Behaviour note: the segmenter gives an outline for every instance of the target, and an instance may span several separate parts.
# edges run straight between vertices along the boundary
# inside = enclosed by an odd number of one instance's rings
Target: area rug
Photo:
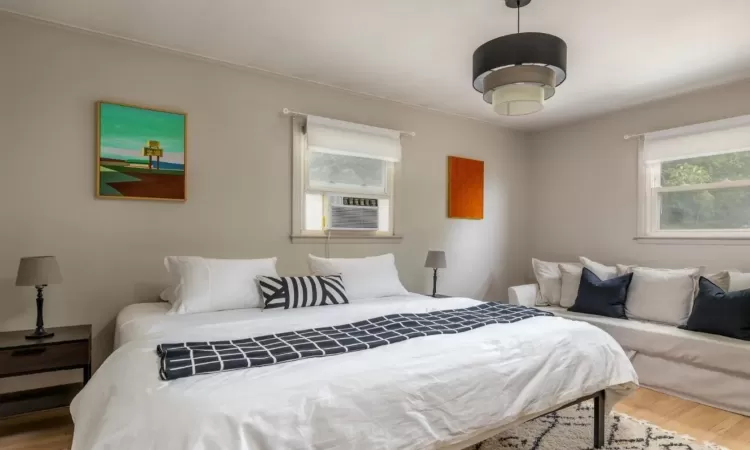
[[[593,448],[593,402],[589,401],[539,418],[516,427],[470,448],[480,450],[589,450]],[[722,447],[709,443],[699,443],[687,436],[683,436],[667,431],[647,422],[641,421],[613,411],[607,419],[605,437],[605,450],[727,450]]]

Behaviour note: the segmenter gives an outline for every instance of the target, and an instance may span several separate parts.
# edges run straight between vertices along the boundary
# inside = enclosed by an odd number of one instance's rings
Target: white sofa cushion
[[[696,268],[672,270],[668,269],[657,269],[642,267],[635,267],[629,270],[624,270],[625,274],[632,271],[633,277],[629,290],[625,306],[627,318],[632,319],[658,322],[678,326],[686,324],[689,317],[693,301],[697,292],[697,284],[702,268]]]
[[[730,273],[727,271],[723,271],[712,274],[705,276],[709,280],[724,291],[727,292],[731,291],[730,286],[731,282]]]
[[[563,263],[559,264],[561,276],[561,289],[560,306],[562,307],[569,308],[573,306],[577,298],[583,268],[581,264]]]
[[[750,289],[750,273],[745,273],[737,271],[730,271],[729,274],[730,281],[729,284],[729,291],[737,291],[741,290]]]
[[[584,257],[579,257],[580,261],[583,266],[588,269],[596,275],[599,279],[603,280],[607,280],[618,276],[618,272],[616,266],[608,266],[594,261],[588,258]]]
[[[532,257],[532,266],[536,280],[539,285],[539,297],[536,303],[538,305],[560,305],[562,279],[559,267],[559,263],[542,261]]]
[[[720,371],[750,378],[750,364],[748,357],[750,353],[750,342],[721,336],[684,330],[668,325],[632,320],[626,320],[572,312],[560,307],[542,307],[538,309],[552,312],[559,317],[588,322],[602,329],[614,337],[625,350],[630,350]]]

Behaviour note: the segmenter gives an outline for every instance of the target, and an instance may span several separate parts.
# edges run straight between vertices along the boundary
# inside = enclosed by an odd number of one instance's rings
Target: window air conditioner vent
[[[347,230],[370,231],[377,231],[379,226],[378,213],[378,199],[369,198],[347,197],[339,195],[327,195],[328,203],[326,222],[326,228],[332,230]]]

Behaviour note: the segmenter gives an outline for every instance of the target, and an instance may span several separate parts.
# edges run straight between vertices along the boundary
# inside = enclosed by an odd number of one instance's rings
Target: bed
[[[348,323],[392,313],[419,312],[468,307],[480,303],[466,298],[436,299],[417,294],[364,300],[352,304],[284,310],[248,309],[170,316],[167,303],[136,304],[127,307],[117,316],[116,348],[70,406],[75,425],[73,449],[285,449],[463,449],[508,428],[563,406],[606,391],[608,407],[637,386],[637,376],[623,350],[608,334],[590,325],[557,317],[536,317],[509,324],[491,325],[460,334],[419,338],[365,351],[166,381],[159,380],[156,345],[167,342],[238,339],[265,334]]]

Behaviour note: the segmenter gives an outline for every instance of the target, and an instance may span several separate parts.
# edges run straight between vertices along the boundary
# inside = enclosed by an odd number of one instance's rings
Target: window
[[[323,153],[316,151],[311,151],[307,153],[308,169],[308,180],[310,188],[323,191],[334,190],[361,193],[387,194],[387,177],[388,165],[384,160],[353,156]]]
[[[750,238],[750,117],[740,117],[710,123],[647,134],[642,138],[639,162],[640,166],[640,206],[639,235],[643,237],[688,238]]]
[[[310,231],[321,232],[325,230],[326,221],[327,201],[326,194],[337,194],[378,199],[378,233],[390,233],[392,229],[390,210],[391,189],[389,187],[389,179],[393,164],[384,160],[354,156],[324,153],[307,148],[303,152],[306,160],[306,171],[305,176],[307,183],[305,190],[304,206],[305,218],[303,231]]]
[[[295,206],[292,237],[331,237],[393,238],[395,234],[394,206],[395,198],[395,180],[401,152],[399,132],[318,117],[310,116],[306,118],[294,118],[294,180]],[[368,229],[358,230],[331,228],[335,214],[330,218],[337,197],[359,199],[370,208],[376,208],[377,220],[371,209],[366,221]]]

